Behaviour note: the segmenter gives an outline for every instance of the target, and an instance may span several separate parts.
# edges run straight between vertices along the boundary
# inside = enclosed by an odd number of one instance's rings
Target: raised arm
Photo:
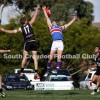
[[[47,24],[49,28],[50,29],[52,25],[51,21],[48,16],[45,9],[46,9],[46,6],[42,6],[44,7],[42,8],[46,19],[47,20]]]
[[[40,6],[38,5],[34,14],[30,22],[29,22],[31,26],[34,22],[35,22],[36,18],[37,17]]]
[[[63,26],[61,26],[63,30],[67,28],[71,25],[72,25],[72,24],[77,18],[77,16],[74,16],[72,20],[67,24],[66,24]]]
[[[0,54],[1,53],[11,52],[11,50],[0,50]]]
[[[0,30],[6,33],[10,34],[14,34],[20,31],[18,30],[20,29],[11,30],[7,30],[2,27],[0,27]]]

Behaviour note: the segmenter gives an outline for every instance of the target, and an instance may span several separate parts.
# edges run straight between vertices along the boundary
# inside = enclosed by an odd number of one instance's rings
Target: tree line
[[[88,54],[93,54],[94,47],[100,43],[100,29],[97,28],[91,25],[91,24],[93,20],[93,14],[92,16],[93,10],[93,4],[89,2],[82,0],[40,0],[8,0],[8,3],[6,2],[5,6],[14,3],[18,8],[20,12],[20,9],[23,9],[23,12],[21,12],[22,14],[13,19],[10,20],[8,25],[2,25],[2,27],[4,27],[7,29],[15,29],[19,27],[20,26],[19,22],[19,18],[23,16],[21,15],[27,16],[25,17],[30,18],[30,11],[33,11],[37,3],[44,4],[45,4],[48,6],[50,6],[51,12],[52,13],[50,18],[53,20],[57,20],[58,21],[60,25],[67,23],[74,15],[75,11],[77,11],[77,14],[79,18],[73,25],[63,32],[64,38],[64,50],[63,55],[69,54],[73,55],[77,54],[81,54],[81,55],[85,53]],[[42,10],[41,10],[36,21],[33,26],[34,31],[36,40],[38,45],[38,55],[43,55],[41,54],[48,55],[49,55],[49,53],[52,41],[48,27],[47,27],[45,18],[44,18]],[[21,33],[20,33],[13,35],[6,34],[2,32],[0,32],[0,48],[3,49],[11,49],[12,52],[7,55],[11,55],[22,54],[23,45],[23,37]],[[2,73],[8,73],[15,68],[20,68],[21,59],[6,59],[4,58],[4,54],[0,54],[0,65],[2,68]],[[81,57],[78,59],[66,59],[68,58],[63,59],[63,64],[62,68],[66,68],[72,72],[73,72],[82,68],[87,69],[87,65],[81,66],[84,62],[89,62],[87,61],[91,59],[82,59]],[[39,70],[41,74],[46,68],[47,59],[39,59]],[[33,61],[31,61],[30,67],[33,68]],[[55,66],[55,62],[53,62],[52,66]],[[3,4],[3,0],[1,3],[0,4]]]

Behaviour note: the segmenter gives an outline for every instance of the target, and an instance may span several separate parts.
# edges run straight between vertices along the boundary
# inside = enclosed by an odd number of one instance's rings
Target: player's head
[[[24,17],[21,17],[23,18],[20,18],[20,22],[23,26],[27,21],[28,20]]]
[[[95,53],[99,53],[100,51],[100,47],[98,46],[96,46],[94,51]]]
[[[56,21],[52,21],[52,25],[57,25],[57,22]]]

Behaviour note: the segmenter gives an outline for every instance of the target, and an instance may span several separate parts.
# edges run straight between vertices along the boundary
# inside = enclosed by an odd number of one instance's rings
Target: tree
[[[93,14],[92,16],[93,10],[93,4],[89,2],[83,0],[4,0],[5,1],[6,1],[6,5],[5,6],[8,4],[14,4],[16,5],[16,9],[18,12],[18,8],[20,10],[22,10],[23,14],[29,13],[30,15],[30,12],[34,11],[36,9],[34,9],[38,3],[42,5],[44,4],[50,7],[51,9],[52,15],[51,19],[55,19],[55,15],[56,16],[56,20],[63,21],[61,20],[68,21],[69,21],[72,16],[74,15],[75,11],[77,11],[77,14],[80,19],[84,18],[85,16],[88,19],[87,24],[87,25],[91,24],[91,23],[93,20]],[[2,5],[3,3],[3,1],[3,0],[2,0],[2,2],[0,2]]]
[[[77,21],[68,29],[63,32],[64,38],[64,55],[67,54],[73,55],[78,54],[82,55],[83,53],[92,55],[94,50],[94,48],[95,46],[100,44],[100,30],[92,26],[87,26],[87,25],[84,20],[86,20],[87,19],[82,19],[79,24]],[[43,55],[48,55],[50,50],[51,44],[52,42],[48,27],[47,28],[46,21],[43,19],[38,19],[34,25],[33,27],[35,35],[36,40],[38,45],[38,55],[45,54]],[[12,53],[11,51],[10,55],[22,54],[22,52],[23,44],[22,46],[23,39],[22,35],[19,33],[15,35],[4,34],[3,32],[0,32],[0,43],[1,41],[0,48],[3,49],[11,49]],[[63,60],[64,64],[63,67],[66,68],[72,72],[76,71],[82,68],[82,66],[81,66],[83,62],[88,62],[89,59],[83,59],[82,60],[81,55],[79,59],[74,59],[64,58]],[[0,55],[0,66],[3,66],[3,69],[1,70],[5,70],[6,66],[8,70],[8,72],[17,67],[18,68],[20,68],[21,59],[4,59],[3,55]],[[19,27],[21,25],[14,23],[16,22],[15,19],[13,19],[9,22],[11,23],[8,25],[2,26],[8,29],[14,29]],[[39,69],[45,69],[46,65],[47,59],[43,58],[41,59],[39,59]],[[31,64],[31,68],[33,68],[33,64]]]
[[[33,6],[32,7],[32,3],[34,3],[33,5],[36,5],[38,1],[39,2],[42,4],[42,3],[46,3],[50,5],[52,13],[51,19],[54,19],[55,21],[55,15],[58,21],[63,21],[61,20],[68,21],[72,17],[75,10],[77,10],[78,14],[78,15],[81,20],[77,21],[67,30],[66,29],[63,33],[64,37],[64,42],[65,46],[64,50],[64,54],[71,54],[73,55],[78,53],[79,54],[87,53],[92,55],[94,46],[100,43],[100,34],[99,36],[100,30],[94,27],[88,25],[91,21],[92,11],[93,13],[92,7],[93,7],[91,3],[90,2],[86,2],[83,0],[48,0],[48,3],[47,0],[40,0],[42,1],[36,0],[13,0],[17,7],[28,13],[36,6]],[[43,54],[48,55],[50,50],[51,43],[51,39],[47,25],[45,19],[41,17],[39,17],[33,27],[37,43],[38,43],[38,54]],[[3,49],[10,49],[12,50],[11,54],[22,54],[22,40],[23,42],[22,36],[20,33],[16,35],[12,36],[12,35],[5,34],[1,32],[0,33],[0,43],[1,41],[0,48]],[[69,68],[71,70],[76,70],[75,68],[81,69],[80,68],[80,66],[84,60],[84,59],[79,58],[81,59],[63,59],[64,65],[65,68]],[[12,69],[20,66],[21,59],[13,60],[15,59],[10,59],[5,61],[5,59],[0,59],[1,63],[0,65],[3,66],[9,66],[9,71]],[[8,25],[3,26],[6,27],[8,29],[14,29],[20,26],[20,24],[19,23],[16,24],[18,21],[18,18],[14,19],[11,19]],[[39,68],[43,68],[46,67],[46,63],[47,59],[39,59]],[[26,4],[31,5],[28,9],[25,10]],[[86,61],[89,59],[85,60]]]

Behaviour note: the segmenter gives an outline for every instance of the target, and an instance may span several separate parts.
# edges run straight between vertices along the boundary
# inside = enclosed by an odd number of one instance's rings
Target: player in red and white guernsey
[[[56,25],[58,24],[54,21],[52,23],[48,15],[48,13],[47,15],[45,8],[46,10],[46,6],[42,6],[44,7],[42,8],[46,19],[47,20],[47,24],[49,28],[52,38],[53,42],[51,47],[50,56],[50,57],[47,64],[47,73],[51,72],[50,71],[51,66],[51,62],[53,58],[56,51],[57,51],[57,62],[56,66],[57,64],[56,69],[57,73],[62,64],[61,59],[61,58],[63,51],[64,47],[63,40],[64,40],[62,32],[63,30],[68,28],[77,18],[77,16],[74,16],[72,20],[67,24],[66,24],[63,26]]]

